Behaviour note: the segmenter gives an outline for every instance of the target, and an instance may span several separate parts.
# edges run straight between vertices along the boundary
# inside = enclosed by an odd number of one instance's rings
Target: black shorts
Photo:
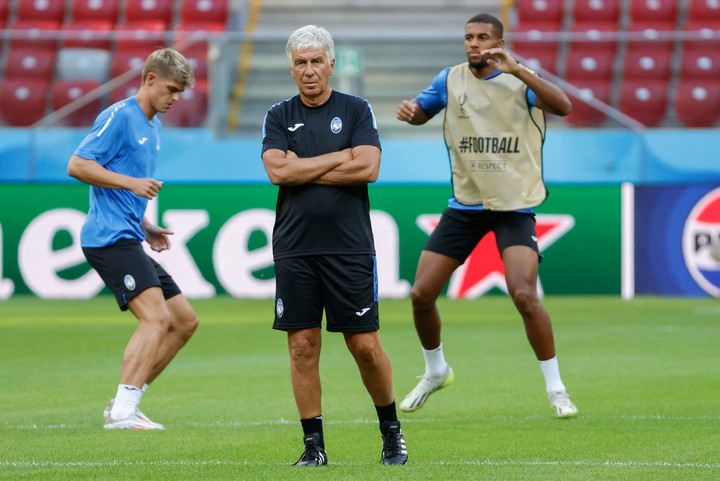
[[[129,239],[121,239],[112,245],[100,248],[82,248],[83,252],[88,262],[97,272],[115,297],[121,310],[127,310],[129,301],[148,288],[157,286],[161,287],[165,300],[182,293],[168,272],[153,259],[145,253],[142,246],[138,241]]]
[[[426,243],[425,250],[445,255],[463,263],[483,237],[492,231],[495,235],[498,251],[502,254],[503,250],[510,246],[520,245],[529,247],[536,251],[541,259],[538,246],[535,225],[535,215],[529,213],[488,211],[490,210],[472,211],[446,208],[442,215],[439,223]]]
[[[327,321],[326,330],[333,332],[367,332],[379,330],[377,271],[375,255],[336,255],[295,257],[275,261],[276,284],[275,317],[273,328],[285,331],[321,327],[324,309]]]

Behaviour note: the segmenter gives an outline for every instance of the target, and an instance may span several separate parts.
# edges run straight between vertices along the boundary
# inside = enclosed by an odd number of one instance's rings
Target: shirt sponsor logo
[[[294,126],[286,128],[291,132],[293,132],[302,127],[306,124],[303,123],[296,123]]]

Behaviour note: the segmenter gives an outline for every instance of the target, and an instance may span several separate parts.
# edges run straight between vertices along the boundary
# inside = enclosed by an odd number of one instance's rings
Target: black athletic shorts
[[[498,251],[502,254],[503,250],[510,246],[522,245],[533,248],[541,259],[537,242],[534,214],[511,211],[505,212],[484,210],[478,211],[468,211],[456,209],[446,208],[442,215],[439,223],[428,239],[424,249],[444,255],[463,263],[483,237],[493,231],[495,235]]]
[[[182,293],[168,272],[153,259],[145,253],[142,246],[138,241],[130,239],[122,239],[109,246],[100,248],[82,248],[83,252],[88,262],[97,272],[115,297],[121,310],[127,310],[129,301],[148,288],[157,286],[161,287],[165,300]]]
[[[275,262],[276,284],[275,317],[273,328],[285,331],[321,327],[324,309],[327,323],[326,330],[333,332],[367,332],[379,330],[377,271],[375,255],[329,255],[285,258]]]

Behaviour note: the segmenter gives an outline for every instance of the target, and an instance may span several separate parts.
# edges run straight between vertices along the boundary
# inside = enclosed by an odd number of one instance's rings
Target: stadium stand
[[[36,79],[11,79],[5,78],[0,83],[0,117],[8,124],[14,126],[29,126],[38,121],[46,114],[47,106],[47,95],[50,83],[44,80]]]
[[[594,99],[606,104],[610,103],[610,82],[581,79],[583,80],[573,81],[573,85],[581,92],[576,96],[569,92],[569,97],[573,104],[573,108],[570,114],[564,118],[566,122],[572,126],[583,128],[594,127],[599,125],[606,121],[607,115],[590,104],[590,100]]]
[[[190,127],[200,125],[206,120],[208,108],[207,102],[208,88],[207,82],[202,80],[197,82],[195,87],[191,89],[186,89],[181,95],[180,101],[171,108],[162,118],[163,124],[178,127]]]
[[[42,20],[55,22],[59,24],[63,22],[65,17],[65,9],[66,7],[65,0],[45,0],[41,1],[31,0],[18,0],[15,9],[17,20],[25,21],[38,20]]]
[[[51,105],[53,110],[57,110],[81,98],[101,86],[100,82],[93,80],[55,80],[52,85],[52,94]],[[60,121],[60,125],[76,127],[90,127],[102,107],[102,99],[98,97],[75,110]]]
[[[60,27],[60,22],[56,20],[33,19],[27,20],[23,20],[17,18],[8,25],[12,36],[10,43],[11,47],[50,49],[57,50],[59,42],[56,36],[51,36],[49,32],[57,31]]]
[[[720,81],[716,76],[714,80],[694,79],[682,79],[677,86],[674,101],[674,107],[678,118],[682,125],[689,127],[711,127],[717,123],[720,118]]]
[[[131,22],[147,20],[158,20],[164,23],[166,29],[168,29],[173,21],[174,11],[174,0],[155,0],[151,1],[143,0],[125,0],[123,10],[123,14],[127,22]]]
[[[114,24],[110,20],[102,19],[77,19],[62,24],[61,30],[69,35],[64,36],[62,43],[63,47],[68,48],[90,48],[110,50],[111,46],[109,38],[98,38],[97,33],[103,32],[108,33],[112,32]]]
[[[29,48],[17,47],[19,48],[11,48],[6,55],[5,67],[4,74],[5,78],[17,78],[36,79],[49,81],[53,78],[56,55],[56,51],[51,49]]]
[[[623,77],[626,79],[657,79],[669,81],[671,73],[671,52],[649,46],[645,46],[626,50],[624,58],[623,69]]]
[[[655,22],[676,23],[678,16],[678,0],[630,0],[630,18],[632,22]]]
[[[664,120],[667,108],[667,91],[668,83],[662,80],[644,79],[624,79],[621,84],[620,91],[619,109],[626,115],[633,118],[647,127],[656,127]]]
[[[9,0],[0,0],[0,28],[4,28],[7,26],[8,22],[9,4]]]
[[[720,22],[720,3],[716,0],[689,0],[687,16],[689,21],[711,21]]]
[[[576,0],[572,2],[572,19],[573,23],[595,22],[609,23],[614,24],[619,26],[620,14],[620,0]]]
[[[120,9],[120,0],[71,0],[71,16],[74,21],[85,20],[103,20],[114,24],[118,21]]]
[[[441,68],[466,60],[461,45],[454,39],[464,20],[481,11],[496,14],[505,22],[508,47],[525,60],[528,66],[570,82],[575,111],[565,119],[549,118],[552,123],[574,127],[616,126],[621,120],[611,114],[613,107],[648,126],[712,127],[717,125],[716,84],[720,82],[720,1],[714,0],[461,0],[446,2],[427,0],[264,0],[253,30],[278,41],[235,42],[229,50],[211,57],[205,34],[216,35],[243,26],[247,0],[0,0],[0,25],[7,27],[4,45],[0,45],[2,80],[34,79],[48,82],[45,108],[27,110],[49,112],[56,104],[49,88],[57,81],[109,81],[138,63],[154,48],[173,44],[188,56],[196,69],[197,93],[183,95],[192,109],[168,116],[168,125],[195,126],[208,124],[208,104],[219,105],[215,112],[230,118],[227,105],[237,106],[230,129],[256,133],[264,113],[271,104],[294,93],[295,85],[288,81],[286,58],[281,54],[287,34],[299,25],[314,23],[324,25],[339,38],[349,34],[360,41],[339,40],[336,88],[357,91],[370,100],[382,127],[401,130],[393,116],[398,101],[423,89]],[[343,51],[359,51],[362,73],[359,78],[343,77]],[[105,105],[135,92],[139,80],[134,79],[115,86],[100,100]],[[0,115],[7,126],[26,122],[31,115]],[[373,41],[376,34],[401,36],[406,33],[413,41]],[[37,85],[5,85],[6,92],[14,88],[20,98]],[[582,101],[593,97],[611,108],[602,112]],[[406,130],[411,135],[421,135],[437,128],[430,124],[425,128]],[[221,58],[222,68],[212,67],[209,58]],[[6,93],[6,105],[18,101]],[[418,38],[429,32],[427,42]]]
[[[119,34],[115,41],[115,48],[116,54],[120,54],[126,50],[142,49],[149,51],[166,46],[166,42],[163,36],[167,28],[167,24],[162,20],[154,19],[144,20],[129,21],[122,23],[116,25],[114,31]]]
[[[584,80],[594,80],[610,84],[613,77],[613,63],[616,57],[610,52],[604,48],[593,49],[586,47],[581,49],[571,49],[568,53],[566,63],[566,77],[569,81]]]
[[[111,60],[112,56],[110,51],[102,49],[78,48],[61,48],[58,53],[56,69],[57,69],[57,78],[61,80],[95,80],[102,83],[107,82],[109,79]]]
[[[518,20],[520,25],[525,25],[539,23],[553,27],[556,32],[560,30],[564,15],[564,4],[563,0],[517,0],[515,4]]]

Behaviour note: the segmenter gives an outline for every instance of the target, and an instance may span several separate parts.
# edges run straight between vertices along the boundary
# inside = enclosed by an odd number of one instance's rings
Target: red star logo
[[[496,286],[507,294],[507,286],[505,281],[504,266],[497,248],[494,233],[490,233],[483,238],[463,264],[454,273],[450,279],[447,294],[449,298],[478,298]],[[559,214],[554,215],[546,214],[536,214],[536,227],[538,246],[541,252],[560,238],[574,226],[575,222],[571,215]],[[418,217],[416,223],[425,232],[429,235],[436,227],[440,218],[440,214],[426,214]],[[542,296],[542,286],[538,278],[538,290]]]

